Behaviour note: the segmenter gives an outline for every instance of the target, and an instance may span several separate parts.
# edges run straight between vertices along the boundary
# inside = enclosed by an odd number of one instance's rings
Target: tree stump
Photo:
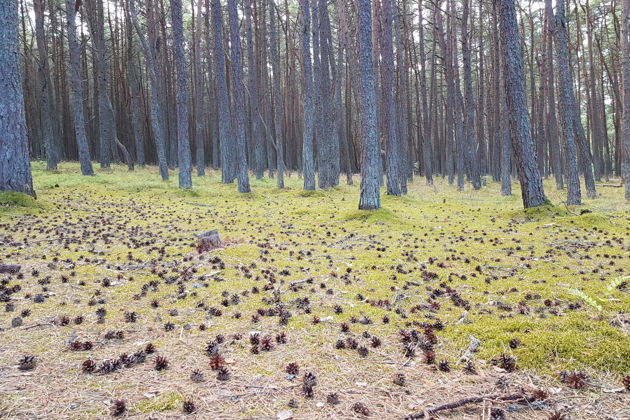
[[[216,248],[221,247],[222,243],[217,229],[213,229],[198,236],[197,249],[200,253],[208,251]]]

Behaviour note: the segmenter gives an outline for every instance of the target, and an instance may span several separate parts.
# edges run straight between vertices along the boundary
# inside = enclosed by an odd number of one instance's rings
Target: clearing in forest
[[[92,419],[117,415],[139,418],[287,419],[400,418],[467,397],[497,397],[434,413],[440,418],[480,418],[541,419],[565,412],[573,418],[630,418],[628,402],[630,339],[629,249],[630,217],[620,188],[600,188],[601,196],[582,207],[546,207],[523,212],[516,184],[514,197],[500,197],[499,184],[491,182],[480,191],[459,192],[440,179],[433,189],[417,178],[404,198],[383,197],[383,209],[373,212],[357,212],[358,186],[344,186],[327,191],[304,192],[296,175],[287,178],[287,189],[277,190],[273,180],[252,181],[252,194],[238,195],[234,185],[221,185],[218,173],[195,180],[192,191],[178,191],[176,181],[160,182],[153,168],[128,172],[120,166],[92,177],[81,177],[75,164],[63,164],[60,171],[46,172],[38,162],[33,166],[37,201],[9,193],[0,194],[0,264],[20,264],[20,273],[0,273],[0,418]],[[223,242],[220,248],[198,246],[197,235],[217,228]],[[560,204],[565,193],[546,185],[550,201]],[[502,396],[523,395],[515,401],[501,401]],[[477,351],[465,353],[476,339]]]

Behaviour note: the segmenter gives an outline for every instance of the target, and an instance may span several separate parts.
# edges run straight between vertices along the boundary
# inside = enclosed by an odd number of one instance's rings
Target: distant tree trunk
[[[564,189],[564,180],[562,167],[557,118],[556,113],[555,76],[553,57],[553,48],[554,16],[551,0],[545,0],[545,21],[544,25],[547,32],[544,56],[546,73],[542,76],[547,79],[545,84],[548,108],[547,111],[546,135],[550,150],[552,167],[554,174],[557,189]]]
[[[219,138],[221,167],[222,171],[222,183],[227,184],[232,183],[236,177],[237,167],[235,152],[236,151],[232,132],[230,110],[226,72],[225,55],[223,37],[223,21],[220,0],[211,0],[212,21],[214,48],[214,65],[216,86],[218,102]]]
[[[0,2],[0,66],[2,70],[0,76],[0,191],[14,191],[36,196],[32,183],[29,155],[24,100],[20,67],[21,60],[20,56],[18,34],[18,14],[15,2],[11,0]]]
[[[100,140],[99,147],[99,160],[102,168],[109,168],[111,164],[111,155],[113,140],[115,133],[115,126],[114,115],[109,113],[108,80],[108,66],[106,52],[104,33],[104,22],[103,1],[86,1],[85,8],[91,37],[94,50],[95,76],[96,74],[95,84],[97,95],[98,129],[98,135]]]
[[[250,188],[246,152],[245,114],[246,114],[244,85],[239,28],[238,14],[236,0],[228,0],[228,10],[230,31],[231,59],[231,71],[233,90],[233,97],[235,113],[235,131],[237,143],[238,192],[242,193],[250,193]]]
[[[433,185],[433,179],[432,154],[431,141],[432,131],[431,116],[432,112],[429,108],[426,74],[427,68],[426,62],[425,39],[424,32],[423,9],[424,0],[418,0],[419,20],[418,28],[419,34],[419,45],[418,45],[420,57],[420,95],[422,99],[422,112],[421,116],[422,126],[422,145],[424,169],[427,185]],[[435,69],[432,68],[431,73],[432,79],[435,75]],[[437,12],[435,8],[434,17]]]
[[[374,70],[372,60],[372,33],[371,10],[371,0],[358,0],[358,20],[357,25],[358,37],[359,69],[356,69],[360,75],[361,84],[360,89],[360,104],[361,132],[363,139],[361,166],[361,191],[359,205],[359,209],[366,210],[372,210],[380,208],[379,174],[380,160],[377,126],[376,105],[376,95],[374,79]]]
[[[194,88],[194,120],[195,160],[196,162],[197,176],[205,176],[205,153],[204,122],[206,118],[204,106],[204,89],[203,76],[201,64],[201,33],[202,0],[197,0],[197,10],[195,14],[193,11],[193,66]],[[194,9],[194,0],[191,3],[191,9]]]
[[[504,61],[505,93],[507,97],[507,106],[510,117],[510,125],[513,150],[521,187],[522,196],[524,207],[528,208],[542,205],[547,202],[544,192],[542,181],[535,157],[535,152],[531,134],[530,125],[523,81],[524,77],[519,35],[516,17],[515,0],[495,0],[500,2],[499,7],[501,39]]]
[[[328,2],[324,0],[318,0],[319,27],[320,77],[320,97],[322,108],[321,116],[323,122],[318,139],[319,187],[324,189],[337,186],[339,182],[339,142],[335,122],[340,117],[335,112],[334,98],[330,75],[335,65],[331,42],[332,37],[328,12]]]
[[[251,0],[243,0],[245,23],[245,30],[247,42],[248,85],[251,126],[251,136],[254,148],[254,168],[257,179],[261,179],[264,175],[265,164],[264,155],[264,139],[259,102],[259,90],[258,69],[252,33],[252,15]]]
[[[80,58],[80,46],[77,40],[76,33],[76,12],[75,5],[80,6],[75,0],[66,0],[67,35],[70,55],[70,68],[68,74],[68,83],[71,93],[70,108],[74,123],[74,128],[79,155],[81,169],[82,175],[94,175],[92,167],[89,148],[87,140],[85,122],[83,99],[83,93]]]
[[[313,97],[313,81],[310,40],[310,7],[309,0],[300,0],[299,2],[302,19],[301,29],[302,33],[301,38],[302,45],[301,49],[302,59],[304,109],[303,148],[302,158],[304,185],[304,190],[315,190],[315,181],[313,155],[313,142],[314,120]]]
[[[131,117],[132,133],[135,149],[135,160],[138,165],[144,167],[146,159],[145,156],[144,131],[142,128],[143,123],[140,117],[141,105],[141,96],[142,84],[138,74],[137,63],[133,39],[133,28],[127,27],[127,66],[126,66],[129,88],[129,113]]]
[[[274,0],[269,0],[270,43],[273,78],[272,84],[273,92],[274,128],[274,142],[276,150],[277,168],[277,188],[284,188],[284,143],[282,125],[282,111],[283,113],[281,84],[280,61],[278,50],[278,36],[276,24],[276,5]]]
[[[464,145],[467,163],[473,188],[477,190],[481,188],[481,180],[479,168],[475,127],[475,100],[473,92],[470,41],[471,35],[468,31],[468,23],[470,15],[469,8],[470,0],[463,0],[462,33],[462,52],[463,60],[465,107],[465,138]]]
[[[37,48],[38,52],[38,75],[40,86],[41,116],[42,134],[44,142],[47,162],[47,170],[56,170],[58,162],[61,160],[60,141],[56,127],[56,123],[55,119],[57,115],[54,104],[49,64],[48,51],[44,27],[44,9],[43,0],[33,0],[33,6],[35,17],[35,24]]]
[[[402,194],[400,186],[400,163],[401,159],[399,155],[400,148],[397,123],[396,100],[396,93],[394,89],[394,63],[392,33],[393,15],[393,7],[390,0],[382,0],[382,29],[381,46],[380,50],[383,58],[381,69],[382,75],[382,88],[385,99],[381,112],[383,115],[383,129],[387,136],[386,141],[387,195],[399,196]]]
[[[131,19],[141,43],[146,61],[150,84],[151,120],[151,124],[156,145],[160,175],[164,181],[169,179],[167,158],[166,151],[166,140],[164,126],[164,116],[161,105],[159,76],[155,53],[156,45],[149,45],[144,36],[144,33],[137,19],[137,12],[135,6],[135,0],[129,0]],[[152,9],[152,1],[148,0],[148,7]],[[149,16],[153,14],[153,9],[146,12]],[[148,23],[155,23],[149,19]]]
[[[177,111],[178,165],[179,163],[179,188],[184,189],[188,189],[192,188],[192,181],[191,176],[192,168],[189,135],[188,89],[187,86],[187,73],[184,48],[184,40],[182,16],[182,5],[181,0],[170,0],[173,36],[173,51],[177,77],[176,105]]]
[[[622,37],[621,41],[622,57],[623,93],[623,113],[622,136],[621,142],[623,149],[622,162],[622,172],[625,183],[625,199],[630,202],[630,0],[623,0],[622,23]]]
[[[575,99],[573,95],[572,79],[569,61],[568,39],[566,27],[564,0],[559,0],[556,7],[555,24],[554,32],[556,39],[556,47],[557,59],[559,67],[559,81],[561,120],[565,142],[566,159],[568,175],[567,180],[568,187],[567,204],[572,205],[581,205],[581,188],[579,178],[577,149],[574,126],[573,124]]]

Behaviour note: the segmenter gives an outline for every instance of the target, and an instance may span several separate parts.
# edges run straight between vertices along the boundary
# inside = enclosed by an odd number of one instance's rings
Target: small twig
[[[52,322],[48,323],[38,323],[28,326],[22,327],[21,330],[26,330],[42,326],[52,326],[56,325]]]
[[[454,402],[442,405],[435,408],[426,410],[421,413],[415,413],[405,417],[405,420],[412,420],[425,418],[425,414],[431,415],[441,411],[449,410],[461,407],[468,404],[479,403],[486,400],[509,401],[529,401],[532,399],[527,396],[522,394],[510,394],[508,395],[492,395],[486,396],[465,398]]]

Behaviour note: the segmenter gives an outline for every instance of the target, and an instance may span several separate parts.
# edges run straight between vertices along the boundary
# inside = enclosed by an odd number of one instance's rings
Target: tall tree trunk
[[[515,0],[497,0],[499,4],[499,15],[502,49],[504,60],[505,93],[507,97],[507,106],[510,117],[510,125],[513,150],[521,187],[522,200],[525,208],[540,206],[547,202],[544,192],[543,185],[536,161],[534,147],[531,135],[530,125],[523,81],[524,77],[519,35],[516,17]]]
[[[0,176],[0,191],[14,191],[36,196],[32,183],[27,134],[24,100],[20,67],[21,58],[20,57],[18,35],[18,15],[15,1],[2,1],[0,5],[0,67],[3,71],[0,75],[0,126]]]
[[[277,188],[284,188],[284,142],[282,126],[282,111],[283,113],[281,83],[280,60],[278,49],[278,36],[276,22],[276,5],[274,0],[269,0],[270,45],[271,53],[271,60],[273,76],[272,86],[273,92],[274,138],[274,142],[276,150],[277,180]]]
[[[76,14],[78,10],[75,6],[80,6],[80,3],[75,3],[75,0],[66,0],[67,36],[70,55],[70,68],[68,74],[68,83],[71,93],[70,109],[74,123],[74,127],[82,175],[94,175],[86,133],[84,108],[83,103],[83,92],[80,62],[80,46],[77,40],[76,29]]]
[[[228,91],[223,36],[223,21],[220,0],[211,0],[212,21],[214,48],[214,62],[215,78],[218,102],[219,138],[220,152],[222,175],[222,183],[228,184],[233,182],[237,173],[236,148],[233,139]]]
[[[556,52],[558,62],[560,99],[561,121],[565,143],[565,150],[568,174],[567,179],[568,189],[567,204],[572,205],[581,205],[581,188],[579,179],[577,150],[574,126],[573,122],[575,101],[573,94],[572,78],[569,61],[568,38],[566,27],[564,0],[559,0],[556,7],[555,24],[554,32],[556,41]]]
[[[191,176],[192,168],[189,137],[189,122],[188,99],[187,74],[185,59],[182,8],[181,0],[170,0],[173,36],[173,51],[177,78],[176,97],[177,119],[178,156],[179,172],[179,188],[184,189],[188,189],[192,188],[192,181]]]
[[[48,56],[48,48],[46,40],[44,25],[44,7],[43,0],[33,0],[33,6],[35,17],[35,24],[37,48],[38,52],[38,75],[40,86],[41,116],[42,134],[44,142],[47,162],[47,170],[56,170],[58,162],[61,160],[60,141],[56,127],[55,119],[57,115],[54,104]]]
[[[315,190],[315,181],[313,155],[314,114],[313,103],[313,75],[311,58],[310,35],[310,4],[309,0],[299,0],[300,10],[302,18],[301,29],[301,44],[303,84],[304,108],[304,118],[302,163],[303,167],[304,186],[304,190]]]
[[[254,148],[254,167],[256,179],[261,179],[264,175],[265,164],[264,153],[264,139],[259,102],[259,90],[258,69],[254,46],[252,31],[252,13],[251,0],[243,0],[244,7],[245,29],[247,44],[248,83],[251,126],[251,136]]]
[[[380,164],[376,109],[376,93],[374,79],[374,70],[372,60],[372,33],[371,10],[371,0],[358,0],[358,23],[357,21],[359,66],[358,72],[361,80],[360,93],[361,98],[360,103],[361,132],[363,139],[361,166],[361,191],[359,205],[359,209],[366,210],[372,210],[380,208],[380,193],[379,189],[380,179]]]
[[[622,21],[622,36],[621,40],[622,56],[623,95],[623,123],[621,144],[623,149],[622,154],[622,162],[623,167],[622,171],[625,184],[625,199],[630,202],[630,0],[623,0]]]
[[[470,15],[469,6],[471,0],[463,0],[462,33],[462,49],[464,78],[465,128],[465,134],[464,145],[467,163],[473,188],[477,190],[481,188],[481,180],[479,168],[475,127],[475,100],[473,92],[470,41],[471,36],[468,30],[468,23]]]
[[[241,44],[239,30],[238,14],[236,0],[228,0],[228,10],[230,31],[231,59],[231,71],[233,90],[233,95],[235,114],[235,131],[237,142],[238,191],[241,193],[250,193],[250,188],[246,152],[245,113],[246,115],[245,96],[245,91],[241,52]]]
[[[201,33],[202,0],[197,0],[197,10],[195,14],[194,9],[194,1],[191,1],[191,10],[193,10],[193,66],[194,88],[194,118],[193,122],[194,126],[195,156],[197,176],[205,176],[205,140],[204,133],[206,114],[204,107],[204,89],[203,76],[201,64]]]
[[[387,195],[399,196],[402,194],[400,186],[400,149],[397,123],[396,100],[396,93],[394,90],[394,63],[392,34],[393,12],[392,0],[382,0],[382,25],[381,52],[383,59],[381,68],[382,78],[382,88],[385,99],[381,111],[383,115],[383,130],[386,136]]]
[[[147,69],[149,76],[150,85],[151,119],[151,124],[156,145],[159,169],[161,177],[165,181],[169,179],[166,146],[166,139],[160,95],[160,89],[159,76],[155,52],[155,41],[151,36],[148,43],[145,38],[144,33],[137,19],[137,12],[135,6],[135,0],[129,0],[131,19],[141,43],[143,51],[147,64]],[[147,7],[153,10],[153,5],[152,0],[148,0]],[[155,11],[149,10],[146,15],[151,16]],[[148,18],[148,24],[155,24],[154,21]],[[151,32],[156,28],[151,28]],[[150,41],[152,45],[148,45]]]

